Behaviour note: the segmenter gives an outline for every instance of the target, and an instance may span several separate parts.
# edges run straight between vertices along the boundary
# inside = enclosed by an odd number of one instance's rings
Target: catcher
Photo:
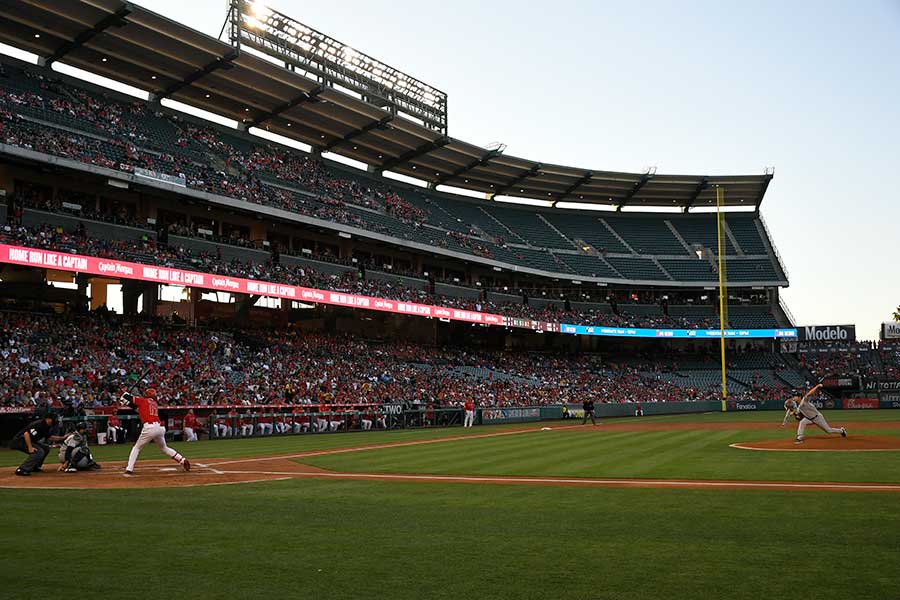
[[[789,417],[792,416],[799,421],[795,444],[802,444],[804,441],[804,436],[807,425],[814,424],[827,433],[839,433],[843,437],[847,436],[845,428],[834,428],[829,425],[823,416],[813,404],[808,401],[811,397],[821,389],[824,385],[820,384],[812,388],[804,397],[796,396],[785,401],[784,405],[786,412],[782,424],[782,428],[787,424]]]
[[[102,467],[95,462],[88,446],[87,423],[83,422],[79,422],[76,426],[74,431],[65,437],[60,447],[59,454],[60,465],[59,470],[71,473],[80,470],[97,470]]]

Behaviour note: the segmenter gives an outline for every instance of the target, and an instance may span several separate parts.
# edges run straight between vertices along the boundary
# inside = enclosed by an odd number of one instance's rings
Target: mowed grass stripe
[[[110,574],[121,570],[125,556],[130,578],[151,581],[164,574],[168,596],[214,599],[233,592],[243,597],[271,596],[274,590],[285,597],[405,599],[434,598],[612,598],[626,600],[720,598],[790,598],[810,589],[818,600],[857,598],[897,598],[900,584],[890,567],[900,561],[900,514],[894,502],[874,501],[871,495],[757,491],[642,490],[490,486],[380,482],[297,480],[226,488],[79,491],[75,492],[0,491],[6,526],[0,530],[0,544],[11,549],[0,575],[0,587],[19,597],[47,598],[59,594],[59,580],[32,566],[36,555],[51,566],[71,562],[71,550],[66,544],[46,544],[74,514],[87,525],[79,528],[79,543],[90,550],[90,559],[78,564],[77,593],[87,598],[109,595]],[[145,529],[153,522],[152,537],[164,541],[165,551],[147,552],[147,537],[134,534]],[[831,557],[820,560],[797,560],[809,556]]]
[[[325,456],[297,460],[325,468],[351,471],[497,475],[546,475],[556,471],[568,476],[590,471],[599,465],[630,464],[645,457],[652,457],[684,447],[689,439],[698,439],[711,432],[683,431],[637,433],[631,432],[541,432],[512,437],[456,441],[433,445],[376,449],[360,453]]]
[[[358,472],[532,476],[790,481],[877,482],[893,483],[900,481],[900,472],[895,468],[898,457],[890,453],[763,453],[731,448],[730,444],[742,441],[793,437],[793,430],[779,429],[769,431],[695,430],[636,432],[591,431],[577,430],[545,432],[505,437],[463,440],[416,447],[386,448],[350,454],[321,456],[300,460],[312,465],[336,471]],[[882,435],[889,430],[876,430]]]

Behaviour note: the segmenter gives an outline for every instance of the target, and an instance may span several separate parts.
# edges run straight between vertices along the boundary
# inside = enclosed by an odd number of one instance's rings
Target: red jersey
[[[186,414],[184,419],[183,426],[188,428],[197,429],[198,424],[197,417],[192,414]]]
[[[474,411],[475,409],[475,405],[474,401],[468,400],[464,403],[464,409],[467,411]]]
[[[137,408],[140,420],[143,424],[152,423],[159,423],[160,419],[158,413],[158,406],[156,401],[150,398],[138,397],[134,397],[134,403]]]
[[[116,415],[111,415],[108,419],[108,425],[114,427],[118,427],[122,424],[121,423],[119,419]]]

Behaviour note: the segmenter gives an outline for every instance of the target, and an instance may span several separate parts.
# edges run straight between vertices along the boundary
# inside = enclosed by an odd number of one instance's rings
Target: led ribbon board
[[[557,332],[580,335],[594,335],[618,337],[712,339],[721,336],[718,330],[652,329],[573,325],[531,320],[476,311],[407,302],[256,280],[74,254],[9,245],[0,244],[0,263],[151,282],[169,285],[179,285],[215,291],[256,295],[408,315],[435,318],[486,325],[530,329],[541,332]],[[725,336],[729,338],[797,338],[797,329],[725,330]]]

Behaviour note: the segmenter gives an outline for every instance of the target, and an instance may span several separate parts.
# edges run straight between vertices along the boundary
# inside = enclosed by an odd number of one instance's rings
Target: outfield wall
[[[237,426],[245,419],[255,427],[261,421],[283,417],[291,423],[300,418],[308,422],[312,419],[334,417],[348,421],[349,425],[339,431],[359,429],[360,416],[375,414],[384,416],[387,429],[404,429],[428,427],[452,427],[462,424],[463,412],[461,408],[432,409],[401,409],[400,405],[338,412],[320,412],[313,409],[305,413],[271,412],[292,409],[296,406],[196,406],[160,407],[160,414],[169,430],[174,433],[180,432],[183,415],[193,407],[208,436],[207,418],[214,414],[224,418],[231,409],[239,411],[226,416]],[[583,418],[582,404],[554,405],[555,406],[483,408],[477,410],[476,424],[483,425],[538,422],[564,419],[579,420]],[[689,402],[595,404],[596,418],[633,417],[639,405],[645,416],[722,412],[721,401]],[[853,410],[900,409],[900,398],[893,394],[880,398],[863,398],[815,400],[814,405],[823,410]],[[8,441],[24,424],[37,417],[30,408],[0,407],[0,442]],[[783,401],[732,401],[726,403],[727,412],[783,411]],[[107,417],[113,407],[103,407],[85,416],[63,418],[64,424],[68,425],[81,420],[87,421],[99,431],[105,431]],[[120,418],[133,438],[139,426],[134,415],[122,414]]]

